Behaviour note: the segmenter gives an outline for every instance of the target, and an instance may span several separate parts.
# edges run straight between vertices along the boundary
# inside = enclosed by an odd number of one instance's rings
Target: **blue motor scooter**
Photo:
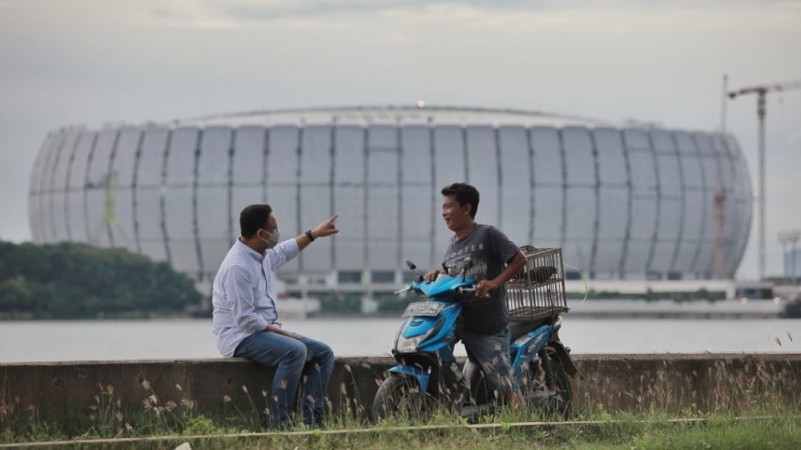
[[[468,360],[460,369],[452,350],[456,342],[456,324],[462,309],[462,303],[472,299],[475,285],[474,280],[465,275],[471,264],[468,259],[457,277],[442,275],[434,282],[425,282],[420,274],[413,283],[395,293],[413,292],[426,300],[409,304],[402,316],[407,318],[397,333],[392,353],[397,362],[379,388],[373,403],[373,417],[378,419],[394,416],[425,418],[438,407],[456,411],[469,420],[493,413],[504,402],[503,395],[498,395],[478,364]],[[510,357],[512,372],[523,394],[527,407],[539,407],[550,413],[566,418],[571,414],[572,394],[569,376],[578,377],[578,371],[569,356],[569,349],[560,342],[558,334],[562,322],[559,313],[568,309],[551,309],[551,313],[535,320],[520,320],[512,310]],[[529,280],[528,286],[547,286],[550,280],[561,273],[561,258],[558,267],[526,267],[517,278]],[[508,287],[523,285],[510,282],[507,286],[507,302],[523,301],[522,308],[533,308],[526,296],[545,297],[537,294],[537,287],[519,293]],[[417,268],[407,259],[407,264],[413,272]],[[553,298],[553,292],[549,287],[547,295]]]

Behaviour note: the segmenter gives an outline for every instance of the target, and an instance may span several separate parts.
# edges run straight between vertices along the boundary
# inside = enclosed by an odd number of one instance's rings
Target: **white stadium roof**
[[[478,124],[496,126],[552,126],[619,127],[619,124],[598,120],[579,117],[521,110],[427,106],[423,107],[409,106],[381,106],[369,107],[288,109],[216,115],[173,121],[170,126],[206,126],[285,125],[303,125],[328,124],[365,126],[370,125],[458,125],[462,126]]]

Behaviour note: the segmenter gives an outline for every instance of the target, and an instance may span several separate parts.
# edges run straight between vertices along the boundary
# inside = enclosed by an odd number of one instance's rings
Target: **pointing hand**
[[[329,236],[335,234],[339,232],[335,225],[335,222],[338,218],[338,214],[335,215],[324,221],[311,231],[315,237],[324,237]]]

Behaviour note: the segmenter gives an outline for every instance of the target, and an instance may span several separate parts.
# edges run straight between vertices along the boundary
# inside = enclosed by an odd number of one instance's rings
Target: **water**
[[[0,364],[9,362],[213,358],[219,357],[211,331],[211,321],[207,319],[173,319],[134,321],[40,321],[0,322]],[[691,353],[720,352],[749,353],[782,352],[801,353],[801,319],[725,319],[707,320],[685,319],[614,319],[570,318],[568,314],[564,319],[561,338],[576,354],[591,353]],[[330,319],[285,320],[285,328],[328,342],[338,356],[372,356],[389,355],[395,334],[402,320],[398,318],[344,318]],[[460,345],[456,353],[465,354]]]

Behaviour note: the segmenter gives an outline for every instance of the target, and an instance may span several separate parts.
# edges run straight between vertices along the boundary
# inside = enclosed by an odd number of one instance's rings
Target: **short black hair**
[[[475,219],[476,214],[479,202],[479,192],[474,186],[464,183],[454,183],[443,188],[441,192],[443,196],[453,196],[461,207],[467,204],[471,204],[472,206],[470,213],[471,217]]]
[[[245,238],[249,238],[255,235],[259,229],[264,228],[267,222],[269,217],[273,210],[269,205],[263,204],[256,204],[245,207],[240,214],[240,224],[241,236]]]

